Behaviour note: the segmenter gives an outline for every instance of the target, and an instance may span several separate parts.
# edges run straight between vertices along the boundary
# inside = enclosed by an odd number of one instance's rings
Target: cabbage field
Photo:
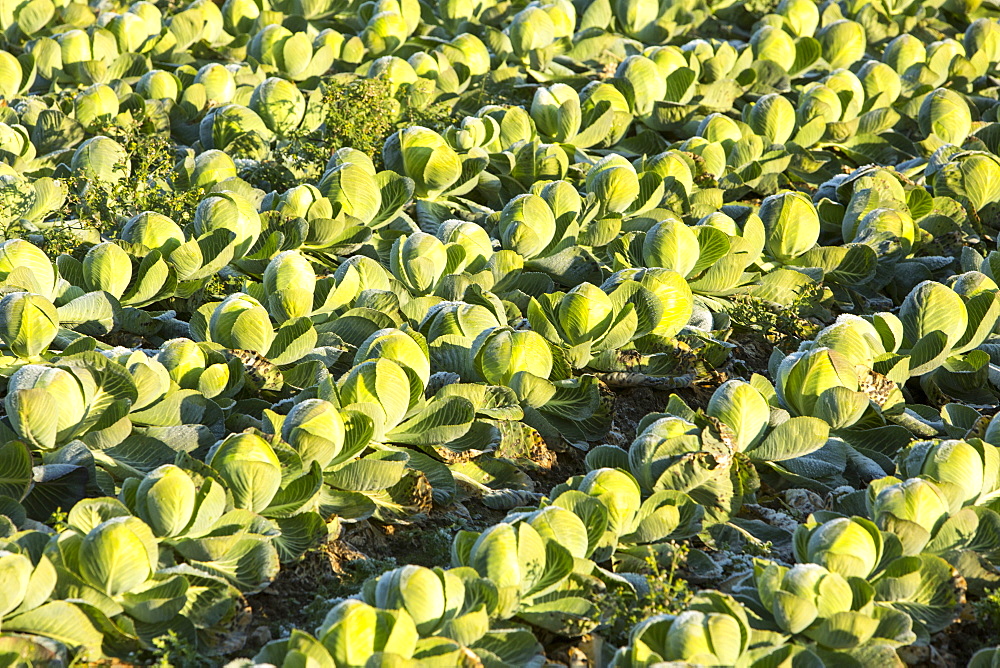
[[[728,665],[743,668],[1000,667],[1000,3],[976,0],[109,0],[0,0],[0,666],[619,668]]]

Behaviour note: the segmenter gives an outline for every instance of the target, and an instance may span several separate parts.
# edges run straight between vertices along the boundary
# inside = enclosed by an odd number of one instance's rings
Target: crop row
[[[319,629],[295,629],[234,666],[545,666],[547,638],[598,635],[612,622],[600,602],[609,595],[642,601],[647,561],[677,565],[705,584],[680,612],[649,617],[593,661],[602,665],[837,666],[903,665],[898,648],[930,644],[1000,582],[1000,282],[999,24],[993,6],[969,2],[728,2],[617,0],[535,2],[252,0],[111,6],[30,0],[0,4],[0,294],[0,579],[0,665],[62,665],[72,661],[141,660],[168,634],[219,660],[239,654],[244,597],[266,589],[279,572],[354,522],[411,522],[469,497],[508,516],[482,531],[455,534],[449,567],[402,566],[370,580],[356,597],[334,602]],[[330,143],[369,108],[337,109],[335,95],[378,84],[390,127],[379,155]],[[703,407],[672,395],[621,443],[613,392],[635,387],[677,391],[714,381]],[[531,478],[562,447],[585,452],[585,471],[548,490]],[[757,329],[786,336],[760,368],[748,368],[733,331]],[[719,556],[730,546],[770,554],[725,573]],[[798,500],[794,528],[774,519],[773,499]],[[1000,649],[983,649],[970,666],[1000,665]]]

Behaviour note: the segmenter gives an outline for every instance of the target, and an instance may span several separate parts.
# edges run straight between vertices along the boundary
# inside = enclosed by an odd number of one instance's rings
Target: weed
[[[333,549],[333,545],[327,545],[306,553],[304,559],[284,570],[271,589],[279,588],[283,595],[279,597],[255,596],[250,599],[254,609],[254,618],[266,625],[274,638],[286,637],[295,627],[311,633],[320,625],[331,608],[340,600],[357,594],[368,579],[398,566],[394,558],[369,558],[356,553],[346,555]]]
[[[822,293],[822,286],[816,286],[805,291],[787,306],[781,306],[766,300],[750,295],[737,295],[732,300],[732,307],[729,313],[733,326],[758,332],[774,345],[790,344],[796,347],[800,341],[811,339],[818,331],[819,327],[810,317]]]
[[[201,302],[222,300],[234,293],[246,290],[247,279],[241,275],[231,274],[216,273],[211,276],[200,291]]]
[[[492,72],[476,87],[475,92],[464,97],[460,104],[460,114],[474,114],[483,107],[490,105],[513,106],[522,106],[526,107],[530,105],[531,95],[524,89],[517,87],[513,80],[503,77],[498,77],[496,73]]]
[[[389,82],[383,78],[359,78],[343,84],[334,83],[327,86],[324,92],[324,103],[328,106],[325,124],[326,139],[333,148],[352,147],[369,155],[377,165],[381,162],[381,152],[385,141],[395,129],[393,120],[395,111]]]
[[[396,559],[362,558],[345,563],[339,577],[324,579],[312,601],[302,609],[303,620],[300,627],[310,632],[320,625],[336,600],[351,597],[359,592],[366,581],[396,567]]]
[[[67,203],[71,217],[92,219],[102,231],[115,229],[122,221],[144,211],[155,211],[169,217],[182,226],[193,218],[193,211],[202,194],[200,189],[174,189],[173,184],[174,169],[178,157],[167,135],[145,132],[137,121],[129,125],[104,127],[100,132],[114,139],[125,148],[129,163],[129,175],[116,183],[94,182],[75,176],[69,178],[70,194]]]
[[[451,558],[451,548],[454,536],[454,530],[448,527],[438,527],[420,531],[410,537],[415,551],[409,557],[410,563],[431,567],[440,566],[447,566]]]
[[[68,528],[68,513],[61,508],[63,507],[58,507],[51,515],[46,524],[53,529],[56,533],[60,533]]]
[[[752,556],[763,558],[773,558],[774,554],[774,547],[772,541],[747,540],[743,548],[744,552]]]
[[[396,128],[422,126],[441,133],[455,120],[451,107],[448,103],[440,102],[433,102],[426,104],[420,102],[420,93],[408,86],[403,86],[395,97],[401,106],[399,116],[396,121]]]
[[[212,661],[199,650],[196,643],[184,637],[180,636],[174,631],[170,630],[165,634],[153,639],[152,643],[155,649],[148,652],[149,658],[142,664],[159,668],[174,668],[182,666],[186,668],[210,668],[218,663]]]
[[[1000,589],[994,589],[986,592],[982,598],[972,604],[976,621],[983,629],[1000,629]]]
[[[60,221],[34,234],[23,231],[13,230],[7,234],[7,238],[23,236],[37,246],[51,258],[55,258],[61,254],[74,255],[81,245],[88,241],[93,242],[99,238],[101,230],[93,225],[92,221],[85,219],[70,219],[64,221]]]
[[[127,219],[144,211],[157,211],[183,226],[190,222],[203,193],[201,189],[173,188],[173,172],[177,158],[169,136],[145,132],[138,121],[129,125],[110,125],[96,131],[114,139],[126,149],[129,175],[116,182],[94,180],[75,174],[64,179],[68,194],[63,207],[50,222],[35,234],[41,248],[52,258],[62,253],[75,254],[102,237],[113,236]]]
[[[242,178],[263,189],[282,191],[305,182],[318,182],[332,153],[342,147],[355,148],[370,156],[379,165],[382,145],[395,128],[393,121],[396,111],[388,82],[382,78],[353,78],[333,77],[321,83],[323,124],[315,131],[294,133],[273,147],[267,159],[257,162],[241,173]]]
[[[632,627],[654,615],[665,614],[678,614],[685,609],[693,594],[686,581],[677,576],[679,567],[685,561],[688,549],[687,545],[674,543],[666,569],[651,555],[646,557],[647,572],[641,573],[642,581],[634,592],[624,587],[609,591],[607,598],[601,603],[606,612],[606,622],[601,631],[611,644],[619,647],[627,645],[629,641],[628,635]]]
[[[304,182],[318,182],[332,153],[343,146],[353,148],[369,155],[378,170],[383,168],[382,149],[389,136],[399,128],[420,125],[441,132],[453,120],[450,105],[437,102],[427,103],[427,95],[409,86],[401,86],[394,94],[388,80],[384,77],[370,78],[335,76],[323,81],[321,103],[324,122],[316,131],[295,133],[274,146],[269,157],[244,170],[241,176],[256,186],[268,190],[282,191]]]

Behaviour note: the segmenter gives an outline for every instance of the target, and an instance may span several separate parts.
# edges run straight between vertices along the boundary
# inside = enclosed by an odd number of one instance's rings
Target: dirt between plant
[[[337,599],[356,594],[367,579],[397,566],[408,564],[448,567],[451,563],[450,546],[453,536],[460,530],[481,531],[501,521],[508,512],[487,508],[476,496],[469,496],[448,507],[435,508],[425,516],[405,524],[385,525],[370,521],[343,526],[341,534],[322,547],[307,554],[300,562],[283,566],[277,579],[263,592],[248,598],[253,616],[246,647],[235,655],[250,656],[268,641],[284,636],[295,627],[312,633]],[[613,430],[605,441],[625,448],[635,438],[638,424],[647,414],[664,411],[671,393],[640,387],[615,391]],[[554,486],[585,472],[583,451],[570,448],[555,452],[557,462],[551,467],[533,467],[530,473],[538,492],[545,494]],[[589,666],[586,656],[594,656],[592,647],[580,648],[594,639],[570,641],[551,637],[550,660],[574,667]],[[697,386],[674,391],[693,408],[704,408],[712,390]]]
[[[307,554],[300,562],[284,566],[268,590],[247,599],[253,615],[246,647],[232,656],[252,656],[265,642],[285,636],[295,627],[313,633],[338,599],[356,594],[367,579],[404,564],[447,567],[451,564],[450,544],[459,530],[481,531],[501,521],[507,512],[486,507],[477,496],[468,496],[447,507],[435,507],[430,513],[407,523],[388,525],[367,521],[343,526],[340,535],[322,547]],[[962,621],[933,636],[929,645],[904,648],[899,653],[907,664],[916,668],[951,668],[965,665],[977,649],[999,642],[1000,629],[986,629],[976,621],[970,606]],[[641,387],[615,391],[613,430],[604,441],[627,448],[636,435],[638,424],[648,414],[664,411],[671,393]],[[550,665],[571,668],[598,668],[602,639],[597,634],[571,640],[539,632]],[[732,339],[738,344],[733,360],[720,374],[747,377],[752,373],[766,374],[767,362],[774,345],[758,333],[739,329]],[[529,472],[542,495],[568,478],[585,472],[584,452],[571,448],[555,452],[556,462],[550,467],[533,467]],[[694,409],[704,408],[720,379],[714,377],[713,382],[673,391]],[[786,510],[765,487],[761,489],[759,509]]]
[[[244,655],[295,628],[313,632],[337,599],[356,594],[367,579],[397,566],[408,564],[448,567],[451,562],[450,546],[453,536],[460,530],[481,531],[499,522],[508,513],[486,507],[475,497],[469,497],[445,508],[436,508],[423,518],[404,524],[383,525],[370,520],[343,526],[340,536],[318,549],[310,552],[298,563],[285,565],[276,579],[266,590],[247,599],[253,611],[252,627]],[[557,454],[557,464],[548,469],[536,469],[532,474],[540,492],[545,493],[555,485],[583,471],[583,453],[574,450]]]
[[[961,621],[932,636],[928,645],[903,647],[897,651],[907,665],[913,668],[947,668],[967,666],[974,653],[984,647],[996,645],[1000,640],[1000,628],[988,628],[982,623],[977,621],[969,605],[962,616]]]

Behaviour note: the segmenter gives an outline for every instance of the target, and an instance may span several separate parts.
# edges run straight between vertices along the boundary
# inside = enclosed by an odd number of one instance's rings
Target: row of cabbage
[[[194,3],[171,15],[146,2],[95,15],[83,4],[34,0],[0,9],[5,36],[2,143],[4,222],[39,236],[70,223],[59,215],[70,189],[131,182],[131,155],[114,128],[137,122],[183,147],[169,183],[138,183],[141,189],[204,189],[189,225],[150,210],[127,218],[114,238],[89,238],[87,252],[51,259],[28,240],[10,239],[0,247],[0,334],[6,390],[2,441],[4,544],[3,641],[13,654],[59,655],[58,648],[6,632],[52,638],[84,657],[126,656],[170,630],[209,652],[232,652],[242,596],[259,590],[343,522],[398,519],[449,503],[469,487],[500,509],[539,499],[481,534],[456,537],[451,570],[404,567],[367,584],[361,598],[336,605],[315,637],[300,631],[265,648],[257,660],[278,665],[380,663],[542,665],[542,648],[526,624],[574,638],[605,622],[595,602],[608,587],[643,593],[634,572],[650,550],[668,560],[677,540],[774,537],[767,527],[739,516],[761,483],[843,494],[794,533],[794,559],[762,563],[728,595],[706,592],[683,615],[640,623],[614,662],[644,666],[662,659],[724,665],[898,663],[894,648],[927,639],[953,621],[966,587],[976,596],[997,583],[997,439],[975,408],[996,405],[997,255],[976,253],[1000,196],[994,74],[1000,55],[1000,26],[985,17],[966,25],[976,7],[914,5],[894,19],[897,8],[789,1],[754,23],[744,42],[694,40],[681,47],[661,45],[711,12],[696,3],[640,12],[628,3],[557,3],[527,6],[397,3]],[[726,360],[727,307],[744,294],[785,307],[806,292],[874,316],[841,318],[792,356],[775,353],[770,376],[720,386],[703,414],[673,399],[663,415],[647,416],[630,448],[598,446],[587,454],[588,473],[538,498],[529,472],[550,457],[540,440],[587,448],[609,435],[614,415],[601,383],[687,384],[677,339],[712,364]],[[359,150],[339,149],[314,182],[271,193],[249,184],[279,147],[323,127],[322,76],[332,70],[384,77],[418,103],[466,105],[485,78],[542,81],[527,108],[486,106],[442,131],[402,128],[383,147],[384,172]],[[182,311],[220,273],[241,282],[241,292]],[[157,349],[117,349],[99,340],[123,331],[142,337]],[[693,551],[688,563],[706,573],[714,568],[710,552]],[[914,26],[952,36],[926,45],[910,34]],[[819,186],[812,196],[779,189],[794,182]],[[921,406],[916,391],[943,409]]]

